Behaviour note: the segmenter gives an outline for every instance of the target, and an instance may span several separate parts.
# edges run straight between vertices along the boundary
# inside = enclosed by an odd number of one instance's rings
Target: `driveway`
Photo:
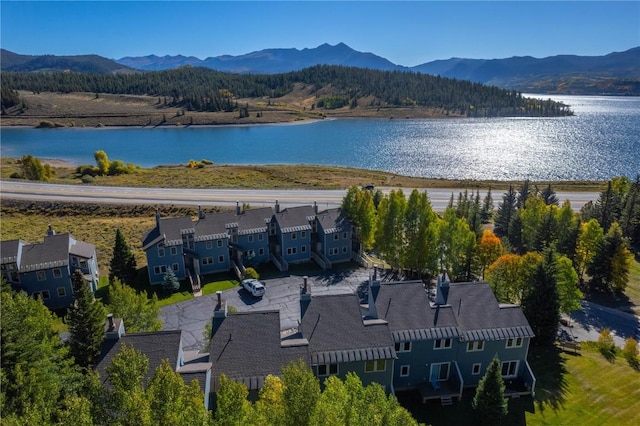
[[[263,310],[280,310],[281,331],[297,327],[300,316],[299,296],[301,287],[303,283],[303,275],[292,275],[284,277],[264,280],[266,291],[262,298],[254,298],[247,292],[239,287],[224,291],[222,295],[228,307],[234,306],[238,312],[243,312]],[[159,317],[163,322],[163,330],[172,330],[181,329],[183,333],[183,350],[209,350],[206,346],[205,326],[211,323],[214,308],[217,302],[215,294],[209,294],[185,301],[162,307]],[[308,284],[312,295],[327,295],[351,293],[356,293],[359,286],[368,281],[371,270],[359,268],[354,270],[335,272],[328,272],[308,277]]]

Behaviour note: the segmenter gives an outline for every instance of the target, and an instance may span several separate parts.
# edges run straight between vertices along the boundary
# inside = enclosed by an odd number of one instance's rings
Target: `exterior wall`
[[[298,231],[287,233],[280,233],[280,239],[282,250],[281,255],[283,259],[289,263],[296,263],[307,262],[311,260],[311,249],[310,245],[311,237],[311,229],[303,231]]]
[[[170,246],[166,247],[163,243],[159,243],[150,247],[146,252],[149,280],[152,285],[163,283],[165,273],[161,270],[156,272],[155,268],[164,266],[168,269],[174,267],[177,263],[177,269],[174,269],[174,273],[179,280],[186,279],[185,266],[183,252],[183,247],[179,245],[177,246]],[[172,247],[174,248],[173,253],[172,255]]]
[[[264,263],[269,261],[269,246],[268,233],[266,232],[244,235],[238,235],[237,238],[238,245],[245,250],[245,257],[250,249],[253,251],[253,257],[243,259],[245,266],[256,264]]]
[[[351,232],[349,231],[326,234],[322,231],[321,232],[323,243],[323,253],[331,262],[336,263],[345,262],[351,260]]]
[[[69,263],[70,265],[70,273],[73,274],[77,268],[85,275],[91,276],[90,284],[92,292],[97,291],[99,282],[99,271],[97,261],[97,256],[94,251],[93,257],[89,258],[84,258],[80,256],[70,255]]]
[[[68,307],[73,304],[73,292],[70,279],[70,271],[68,266],[63,266],[59,268],[54,268],[37,271],[26,272],[20,273],[20,284],[13,287],[19,290],[24,290],[29,296],[39,293],[43,301],[44,305],[51,309],[60,309]],[[54,270],[60,270],[60,277],[54,277]],[[45,280],[38,280],[39,273],[44,273]]]
[[[200,275],[230,271],[230,255],[228,243],[228,238],[222,238],[208,241],[200,241],[195,243],[195,251],[199,254],[200,270]]]
[[[421,384],[429,381],[429,375],[430,369],[429,360],[425,354],[429,345],[432,346],[434,342],[422,340],[423,341],[412,341],[410,351],[402,351],[403,341],[400,346],[400,350],[396,350],[397,357],[394,368],[394,387],[399,390],[405,389],[414,388]],[[401,376],[402,366],[408,366],[410,373],[406,376]]]
[[[346,378],[347,373],[352,372],[358,375],[364,386],[366,386],[374,382],[382,385],[386,392],[391,392],[393,382],[394,382],[394,359],[386,359],[386,366],[385,371],[365,372],[365,361],[359,361],[343,363],[338,363],[338,374],[335,375],[343,380]],[[322,384],[329,375],[323,376],[319,376],[318,371],[318,365],[312,366],[312,370],[319,379]]]
[[[488,366],[493,359],[493,357],[497,355],[501,363],[507,361],[518,361],[517,370],[515,376],[521,377],[525,369],[525,362],[528,350],[529,338],[523,338],[523,343],[521,347],[507,348],[506,346],[507,340],[487,341],[484,342],[484,347],[482,351],[467,351],[467,342],[459,342],[457,358],[465,386],[477,386],[478,382],[484,375]],[[480,369],[477,374],[473,374],[473,368],[474,364],[480,364]]]

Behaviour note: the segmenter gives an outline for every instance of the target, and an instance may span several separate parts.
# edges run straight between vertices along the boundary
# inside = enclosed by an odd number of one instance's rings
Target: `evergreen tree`
[[[620,227],[621,225],[623,235],[628,238],[632,247],[639,249],[640,247],[640,173],[631,185],[625,197],[620,220]]]
[[[517,195],[512,185],[510,185],[508,191],[503,194],[502,201],[499,203],[495,221],[494,233],[499,237],[505,237],[509,235],[510,226],[512,218],[516,211]]]
[[[558,206],[559,205],[559,201],[554,190],[552,189],[551,184],[548,184],[546,188],[542,190],[540,194],[546,205],[554,205]]]
[[[535,335],[533,342],[537,345],[543,346],[553,344],[555,339],[558,325],[560,318],[560,309],[558,289],[556,284],[555,255],[551,249],[547,249],[544,254],[543,262],[537,266],[531,277],[525,285],[522,301],[522,310],[530,325]]]
[[[508,404],[504,394],[505,390],[505,385],[501,375],[501,368],[499,359],[496,355],[489,365],[485,374],[480,380],[474,397],[472,403],[472,407],[477,416],[480,424],[493,425],[500,424],[502,420],[508,413]]]
[[[132,285],[134,284],[137,273],[136,266],[137,268],[135,257],[120,230],[121,229],[116,229],[115,241],[112,258],[110,264],[109,282],[113,282],[114,278],[118,278],[120,282]]]
[[[485,197],[482,204],[481,215],[482,223],[485,224],[489,223],[493,215],[494,206],[493,199],[491,193],[491,188],[489,188]]]
[[[172,293],[176,291],[180,288],[180,284],[173,271],[171,268],[168,268],[164,276],[162,285],[165,292]]]
[[[524,208],[526,205],[527,199],[528,199],[530,195],[534,195],[536,194],[532,194],[532,192],[530,188],[530,182],[527,178],[522,184],[518,194],[517,202],[516,207],[520,209],[520,208]]]
[[[80,269],[76,269],[72,275],[71,281],[73,289],[74,301],[73,305],[69,310],[67,318],[70,334],[69,341],[70,353],[74,357],[76,364],[84,368],[88,368],[94,365],[97,361],[101,350],[101,346],[105,336],[104,326],[105,322],[105,310],[101,303],[95,299],[93,294]]]
[[[610,180],[607,185],[607,189],[600,194],[595,206],[596,216],[605,233],[608,230],[612,223],[618,221],[622,207],[622,196],[620,192],[620,188],[619,181]],[[614,183],[619,183],[615,189],[614,187]]]

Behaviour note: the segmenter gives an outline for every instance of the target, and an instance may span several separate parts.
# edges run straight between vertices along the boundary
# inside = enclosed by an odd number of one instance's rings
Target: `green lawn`
[[[619,426],[640,424],[640,372],[632,368],[620,354],[611,364],[596,350],[595,344],[583,344],[581,355],[576,356],[561,353],[554,349],[543,351],[531,349],[530,364],[537,378],[535,399],[524,397],[509,401],[509,415],[502,425],[614,425]],[[442,407],[439,402],[430,402],[425,405],[421,404],[416,394],[399,394],[400,402],[411,411],[418,421],[433,425],[472,425],[474,417],[471,406],[474,390],[465,391],[462,401],[447,407]]]

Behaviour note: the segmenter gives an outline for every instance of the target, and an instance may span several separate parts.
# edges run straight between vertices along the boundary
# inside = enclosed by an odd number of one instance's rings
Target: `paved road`
[[[237,287],[223,292],[223,297],[226,301],[227,305],[235,307],[239,313],[256,310],[280,310],[281,330],[288,330],[297,327],[300,316],[299,296],[304,277],[297,275],[283,277],[265,280],[266,294],[260,299],[252,297],[249,293]],[[198,350],[209,351],[205,346],[205,327],[212,320],[214,308],[217,302],[215,294],[209,294],[161,308],[160,318],[163,322],[163,330],[183,329],[183,344],[185,350]],[[355,293],[359,286],[368,281],[370,270],[360,268],[352,271],[325,273],[320,275],[307,277],[312,295],[323,295]]]
[[[273,206],[277,199],[282,207],[289,207],[312,204],[315,200],[321,209],[339,207],[346,190],[313,190],[305,189],[293,190],[289,189],[275,190],[240,189],[191,189],[118,187],[50,184],[10,180],[12,181],[0,181],[0,198],[37,200],[126,204],[160,204],[218,206],[235,206],[236,202],[247,203],[254,207]],[[458,194],[461,189],[432,188],[427,190],[433,209],[437,211],[444,211],[452,193]],[[560,201],[570,200],[573,208],[578,211],[586,202],[597,200],[599,192],[558,192],[557,196]],[[494,191],[493,196],[496,207],[502,194]],[[412,188],[402,188],[407,197]],[[387,193],[393,188],[380,188],[383,192]],[[481,197],[485,197],[486,191],[480,191]]]
[[[586,301],[582,301],[582,310],[572,313],[571,318],[571,327],[563,326],[561,328],[571,335],[578,341],[597,341],[600,333],[605,328],[611,329],[615,344],[619,347],[623,347],[626,339],[631,337],[640,343],[640,317],[634,315]]]

